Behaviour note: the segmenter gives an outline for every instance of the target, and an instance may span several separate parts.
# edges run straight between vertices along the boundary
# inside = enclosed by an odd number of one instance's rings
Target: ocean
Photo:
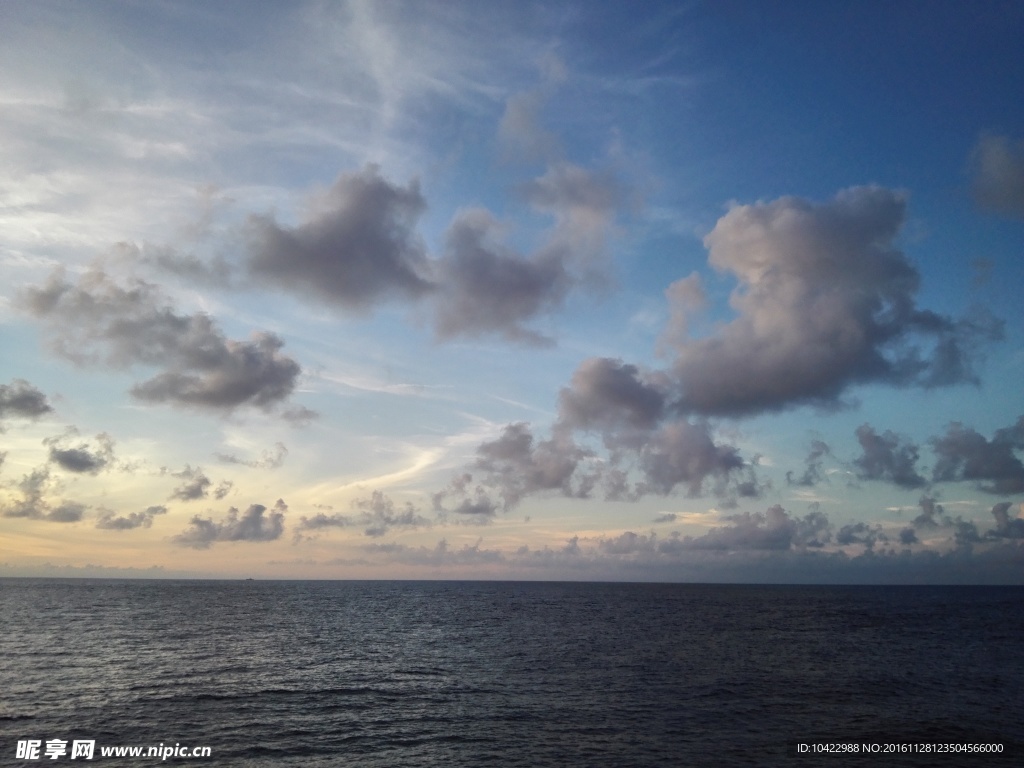
[[[0,765],[80,764],[91,741],[94,762],[112,765],[432,767],[437,766],[616,766],[985,766],[1024,765],[1024,587],[871,587],[492,582],[194,581],[0,579]],[[102,756],[101,748],[157,747],[156,756]],[[209,756],[187,757],[195,747],[209,748]]]

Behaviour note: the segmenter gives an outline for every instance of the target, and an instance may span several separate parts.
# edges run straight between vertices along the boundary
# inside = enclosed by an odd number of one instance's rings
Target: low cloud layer
[[[762,512],[746,512],[724,516],[722,523],[699,536],[683,536],[676,530],[667,535],[626,531],[611,537],[583,539],[575,535],[562,547],[532,549],[525,545],[514,551],[486,548],[481,540],[455,547],[443,538],[434,546],[411,546],[399,543],[370,544],[362,548],[370,558],[360,563],[394,563],[450,570],[453,575],[466,568],[501,564],[503,571],[547,572],[556,577],[691,580],[699,578],[743,582],[919,583],[922,579],[941,582],[955,576],[983,582],[1016,582],[1023,550],[1019,540],[1024,534],[1024,519],[1010,516],[1003,504],[992,509],[996,528],[982,530],[983,526],[957,518],[945,526],[945,537],[939,550],[922,546],[912,529],[889,523],[850,522],[838,526],[817,508],[800,517],[776,505]]]
[[[1024,141],[1002,136],[985,136],[980,139],[971,156],[971,165],[973,176],[973,192],[979,205],[994,212],[1024,219]]]
[[[141,366],[159,369],[154,376],[135,385],[130,392],[137,400],[224,412],[243,406],[254,406],[270,412],[286,401],[293,391],[302,368],[295,361],[280,352],[285,343],[273,333],[255,333],[249,341],[229,340],[206,313],[179,314],[156,286],[136,279],[125,288],[100,269],[91,269],[73,285],[61,271],[54,274],[44,286],[26,289],[20,302],[32,314],[47,324],[52,348],[58,355],[80,365],[106,365],[116,368]]]
[[[205,549],[217,542],[265,542],[279,539],[283,533],[285,516],[288,508],[284,501],[279,499],[270,512],[264,505],[256,504],[250,505],[244,513],[232,506],[223,520],[215,520],[194,515],[187,530],[171,539],[177,544],[197,549]]]

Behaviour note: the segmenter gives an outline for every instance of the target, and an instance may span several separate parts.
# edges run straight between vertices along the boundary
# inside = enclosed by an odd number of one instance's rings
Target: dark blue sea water
[[[68,757],[19,761],[15,751],[18,740],[96,740],[95,764],[158,765],[159,758],[100,758],[100,745],[209,745],[211,758],[164,760],[177,766],[613,766],[1022,765],[1024,756],[1024,589],[1000,587],[833,587],[464,582],[203,582],[0,579],[0,765],[80,765]],[[1004,755],[796,755],[796,743],[1003,743]]]

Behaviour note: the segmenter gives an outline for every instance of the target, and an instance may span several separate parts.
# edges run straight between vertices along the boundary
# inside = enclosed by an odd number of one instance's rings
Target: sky
[[[1024,54],[1024,6],[1014,2],[647,2],[41,2],[0,4],[0,575],[321,579],[534,579],[805,583],[1024,583]]]

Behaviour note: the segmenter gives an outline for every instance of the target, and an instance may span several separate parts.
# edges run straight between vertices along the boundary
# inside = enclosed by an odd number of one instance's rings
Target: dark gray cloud
[[[210,494],[213,483],[201,467],[193,467],[187,464],[184,468],[177,472],[170,472],[165,468],[161,468],[161,474],[168,474],[183,481],[180,485],[176,487],[168,498],[171,500],[190,501],[207,498]],[[220,500],[227,496],[233,487],[233,482],[224,479],[217,486],[212,488],[212,494],[215,499]]]
[[[920,488],[928,483],[917,471],[916,464],[919,458],[919,450],[917,445],[889,431],[879,435],[869,424],[864,424],[856,429],[856,435],[863,453],[853,461],[860,479],[888,481],[904,488]]]
[[[232,454],[216,453],[215,455],[218,460],[225,463],[241,465],[253,468],[266,469],[278,468],[282,466],[288,453],[286,446],[280,442],[274,444],[274,451],[265,450],[261,452],[260,458],[256,459],[243,459]]]
[[[247,404],[269,411],[281,405],[292,393],[301,370],[297,362],[282,354],[283,341],[272,333],[255,333],[248,342],[227,339],[208,314],[179,315],[156,286],[137,279],[124,288],[101,270],[93,268],[72,285],[61,272],[55,273],[43,287],[27,289],[21,297],[22,305],[49,325],[52,349],[59,355],[80,365],[103,364],[115,367],[146,366],[161,369],[155,376],[134,386],[130,392],[139,400],[177,406],[202,408],[226,412]]]
[[[212,482],[200,467],[192,468],[190,464],[180,471],[168,474],[183,481],[180,485],[176,487],[168,498],[172,500],[189,501],[206,498]]]
[[[0,384],[0,433],[4,432],[3,420],[10,417],[34,419],[46,414],[53,413],[53,409],[44,393],[23,379],[15,379],[9,384]]]
[[[677,519],[677,513],[662,513],[657,515],[653,522],[658,523],[674,523]]]
[[[644,373],[636,366],[611,358],[589,358],[581,363],[573,374],[570,385],[562,389],[559,396],[559,417],[557,429],[571,431],[590,431],[607,434],[620,434],[625,431],[647,432],[655,428],[666,415],[667,384],[664,375]]]
[[[868,550],[872,550],[877,542],[887,543],[889,539],[879,524],[873,525],[863,522],[852,523],[841,527],[835,536],[836,543],[840,545],[861,544]]]
[[[970,162],[973,175],[973,192],[979,205],[995,212],[1024,219],[1024,141],[1014,141],[1004,136],[987,136],[981,138],[972,153]]]
[[[11,502],[0,502],[0,516],[12,518],[23,518],[62,523],[80,521],[88,507],[78,502],[63,500],[57,505],[50,504],[44,497],[52,488],[52,479],[48,467],[43,466],[23,476],[16,486],[22,497]]]
[[[948,519],[945,515],[945,511],[943,505],[939,503],[935,497],[926,493],[919,499],[918,504],[921,511],[919,515],[915,517],[912,522],[914,527],[921,528],[934,528],[939,526],[948,524]]]
[[[685,486],[688,496],[699,496],[705,492],[708,481],[713,482],[715,495],[726,496],[728,483],[740,471],[748,468],[735,447],[714,443],[708,423],[692,423],[682,420],[666,424],[652,434],[637,453],[637,465],[643,477],[636,487],[636,495],[651,493],[667,495],[675,491],[678,486]],[[756,483],[742,483],[738,493],[743,496],[756,496],[761,493]]]
[[[343,174],[310,208],[304,221],[294,228],[281,226],[270,216],[252,216],[248,225],[250,256],[248,267],[253,276],[274,286],[290,289],[305,297],[314,296],[335,306],[351,310],[366,311],[385,298],[416,298],[433,289],[424,247],[415,232],[416,222],[427,206],[415,180],[404,188],[382,179],[376,166],[368,165],[361,171]]]
[[[505,510],[515,506],[524,496],[541,491],[558,491],[567,497],[586,498],[592,490],[597,477],[583,470],[584,461],[593,454],[563,438],[536,441],[528,424],[521,422],[507,425],[500,436],[479,446],[474,467],[484,474],[483,485],[497,489]]]
[[[498,233],[500,226],[490,213],[481,209],[460,211],[448,229],[444,254],[436,266],[439,284],[434,311],[434,329],[439,340],[462,336],[478,336],[496,333],[511,341],[540,345],[548,344],[551,340],[524,325],[526,321],[559,308],[573,283],[559,252],[543,251],[531,257],[524,257],[501,244]]]
[[[49,460],[63,469],[70,472],[95,475],[111,466],[114,460],[114,441],[107,433],[101,433],[95,436],[95,448],[85,441],[73,444],[79,432],[73,427],[61,435],[44,439],[43,443],[49,447]]]
[[[1010,518],[1009,513],[1009,509],[1014,505],[1010,502],[1002,502],[993,506],[991,513],[996,521],[996,528],[991,533],[995,538],[1024,539],[1024,518],[1016,517]]]
[[[933,472],[933,479],[937,482],[973,481],[978,489],[990,493],[1003,495],[1024,493],[1024,464],[1015,452],[1024,450],[1024,415],[1013,425],[996,431],[990,441],[973,429],[958,422],[950,424],[945,435],[931,439],[931,446],[937,457]]]
[[[544,174],[521,188],[522,196],[532,207],[554,219],[554,224],[543,243],[530,255],[522,255],[503,243],[503,227],[490,212],[477,208],[460,211],[447,229],[444,254],[433,263],[438,291],[432,296],[434,329],[438,339],[495,334],[514,342],[539,345],[550,344],[551,340],[526,324],[530,321],[560,309],[571,290],[597,288],[606,281],[606,243],[623,198],[622,186],[614,176],[562,162],[551,165]]]
[[[977,381],[971,362],[982,341],[1001,337],[1001,324],[982,316],[957,321],[917,307],[914,299],[920,283],[919,272],[893,243],[906,218],[904,196],[881,187],[860,187],[841,191],[831,202],[817,204],[795,197],[731,208],[705,239],[711,267],[734,276],[739,282],[729,301],[738,316],[705,338],[676,341],[674,371],[682,410],[705,414],[742,415],[782,409],[803,404],[835,409],[851,384],[874,382],[902,386],[934,387]]]
[[[126,515],[116,516],[113,511],[105,510],[99,515],[95,528],[109,530],[129,530],[139,528],[149,528],[152,524],[153,516],[167,514],[167,507],[160,505],[153,505],[140,512],[133,512]]]
[[[172,539],[177,544],[198,549],[205,549],[215,542],[231,542],[238,541],[265,542],[279,539],[283,532],[285,514],[289,508],[280,498],[269,513],[265,505],[253,504],[243,513],[234,507],[230,508],[224,519],[216,521],[211,518],[203,518],[198,515],[193,516],[187,529]]]
[[[793,471],[787,471],[786,476],[787,484],[808,487],[814,486],[828,478],[822,472],[823,458],[830,455],[830,448],[823,440],[813,439],[811,448],[805,461],[805,469],[800,477],[796,477]]]
[[[616,215],[624,200],[622,186],[614,176],[558,161],[520,190],[526,202],[555,221],[538,248],[525,255],[506,245],[503,225],[488,211],[477,207],[460,210],[445,232],[444,249],[437,258],[429,258],[415,227],[426,205],[416,181],[402,188],[381,177],[376,166],[341,175],[332,187],[313,202],[304,221],[296,227],[284,227],[269,216],[251,216],[248,224],[249,274],[259,281],[349,310],[368,311],[387,299],[424,302],[422,316],[428,319],[438,340],[496,335],[517,343],[545,345],[553,341],[528,324],[561,308],[569,291],[596,287],[604,281],[606,245]]]

